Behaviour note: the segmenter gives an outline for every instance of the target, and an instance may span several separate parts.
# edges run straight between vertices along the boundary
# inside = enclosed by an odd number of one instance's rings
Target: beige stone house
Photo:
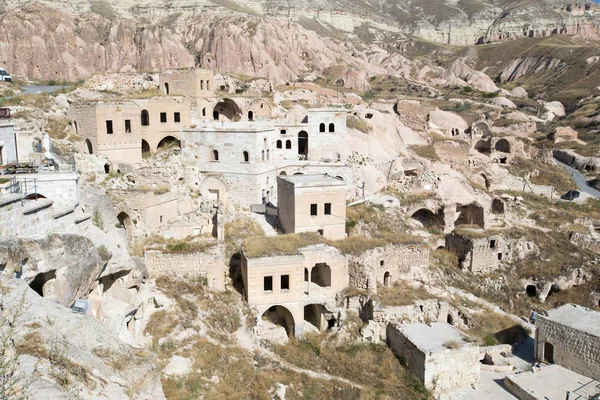
[[[293,254],[266,256],[251,256],[242,250],[241,268],[244,285],[244,296],[249,305],[255,307],[258,312],[258,318],[266,318],[285,327],[288,334],[301,337],[305,329],[305,324],[309,323],[319,330],[324,330],[336,326],[339,322],[339,316],[336,312],[335,296],[340,291],[347,287],[349,283],[346,258],[335,248],[322,243],[302,248]]]
[[[553,364],[557,364],[591,378],[600,380],[600,313],[574,304],[567,304],[549,312],[549,316],[538,315],[536,321],[535,346],[535,361]]]
[[[291,176],[281,176],[277,177],[279,218],[280,224],[285,233],[318,232],[328,240],[340,240],[345,238],[346,208],[346,184],[343,180],[325,175],[295,175]]]

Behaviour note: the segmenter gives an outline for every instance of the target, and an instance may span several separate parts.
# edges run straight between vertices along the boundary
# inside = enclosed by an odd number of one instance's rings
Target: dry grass
[[[390,287],[378,286],[376,298],[383,306],[403,306],[415,304],[415,301],[420,300],[434,299],[435,297],[427,292],[425,288],[421,286],[417,288],[411,287],[400,281],[396,281],[393,286]]]
[[[348,129],[349,128],[355,129],[360,131],[364,133],[370,133],[373,129],[371,125],[367,122],[362,119],[355,116],[349,115],[346,121]]]
[[[561,194],[566,192],[569,190],[578,188],[572,177],[561,167],[554,164],[546,164],[538,160],[532,159],[524,159],[520,157],[516,157],[514,163],[509,166],[509,170],[511,174],[523,177],[527,175],[531,175],[530,182],[534,184],[553,186],[557,192]]]
[[[440,161],[440,159],[436,152],[434,147],[429,145],[414,145],[410,146],[410,151],[423,158],[433,161]]]
[[[505,344],[511,344],[517,342],[522,337],[529,335],[529,332],[523,327],[512,319],[504,315],[499,314],[490,310],[483,310],[482,312],[474,313],[470,322],[469,334],[479,339],[480,344],[488,346],[495,345],[500,343]]]
[[[165,337],[173,331],[176,326],[177,322],[177,318],[170,313],[165,310],[161,310],[152,314],[147,325],[146,324],[145,332],[149,334],[153,337],[153,341],[156,342],[160,339]]]
[[[446,271],[450,270],[453,271],[459,271],[459,263],[457,255],[455,253],[448,251],[444,249],[437,249],[430,253],[430,266],[436,268]]]
[[[188,236],[187,238],[180,240],[169,238],[165,238],[158,235],[152,235],[150,236],[138,239],[132,246],[132,250],[135,255],[142,257],[145,251],[152,250],[157,250],[169,254],[187,254],[199,252],[204,252],[214,247],[218,243],[211,238],[200,236]]]
[[[225,238],[227,249],[227,255],[230,256],[239,252],[240,247],[245,239],[250,238],[255,238],[264,236],[264,232],[258,223],[254,220],[248,217],[246,217],[230,221],[225,223],[224,232],[225,230]]]
[[[292,339],[286,345],[275,345],[274,352],[286,361],[299,367],[340,376],[364,386],[360,398],[428,399],[430,398],[420,381],[407,371],[400,363],[389,348],[384,345],[366,343],[337,345],[326,341],[324,336],[307,334],[303,340]],[[357,398],[348,396],[346,398]]]
[[[70,124],[70,120],[65,117],[50,117],[47,121],[46,129],[49,135],[53,139],[65,139],[68,135],[68,131]]]
[[[157,187],[154,191],[153,191],[155,195],[159,195],[167,193],[170,191],[170,187],[166,185],[165,185]]]
[[[457,349],[461,347],[461,345],[459,342],[455,341],[448,341],[444,343],[444,347],[445,347],[448,349]]]
[[[248,238],[243,241],[244,254],[250,258],[264,257],[282,255],[296,254],[300,248],[316,244],[326,243],[326,241],[323,237],[316,233],[302,233],[300,234],[291,234],[268,237],[252,237]]]

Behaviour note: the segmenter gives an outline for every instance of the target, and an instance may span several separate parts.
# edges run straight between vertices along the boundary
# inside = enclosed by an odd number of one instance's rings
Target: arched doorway
[[[233,100],[229,99],[224,99],[224,100],[216,104],[213,110],[213,116],[215,120],[224,121],[230,121],[238,119],[242,116],[242,112],[237,104]]]
[[[451,325],[455,325],[454,324],[453,316],[450,314],[447,315],[447,316],[447,323]]]
[[[143,156],[149,155],[150,151],[151,151],[150,148],[149,144],[146,140],[142,139],[141,143],[142,155]]]
[[[391,272],[387,271],[384,273],[384,277],[383,282],[385,287],[391,287],[392,282],[392,278],[390,273]]]
[[[75,131],[75,135],[78,135],[78,126],[77,121],[73,121],[73,126]]]
[[[284,171],[282,171],[278,174],[281,176],[285,176],[288,174]]]
[[[491,145],[490,143],[490,139],[483,139],[478,141],[477,141],[475,145],[475,150],[482,154],[487,155],[491,154],[490,153],[490,149]]]
[[[109,174],[111,170],[112,164],[110,163],[106,163],[104,166],[104,172],[107,174]]]
[[[318,263],[311,269],[311,282],[321,287],[331,287],[331,268],[325,263]]]
[[[298,154],[301,155],[307,156],[308,154],[308,133],[304,131],[300,131],[298,135]]]
[[[248,110],[248,119],[249,121],[253,121],[254,117],[254,112],[250,110],[249,112]]]
[[[165,95],[169,95],[169,85],[166,81],[164,84],[164,91]]]
[[[292,314],[285,306],[275,305],[266,310],[263,314],[262,318],[269,321],[274,324],[284,327],[288,336],[294,335],[294,331],[295,326],[294,319]]]
[[[90,140],[91,139],[86,139],[86,143],[88,154],[92,155],[93,153],[94,155],[93,148],[92,144]]]
[[[142,110],[141,113],[141,125],[144,126],[149,126],[150,123],[149,114],[147,110]]]
[[[133,228],[133,224],[130,217],[127,213],[123,212],[122,212],[117,215],[117,218],[120,224],[126,231],[131,232],[132,228]]]
[[[178,147],[180,148],[180,140],[172,136],[166,136],[158,143],[157,148],[158,149]]]

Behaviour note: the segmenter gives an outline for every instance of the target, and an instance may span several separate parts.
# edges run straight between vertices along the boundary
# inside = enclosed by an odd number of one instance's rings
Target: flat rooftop
[[[296,187],[302,187],[325,186],[345,186],[346,182],[340,179],[327,175],[321,174],[316,175],[299,175],[279,176],[279,178],[292,183]]]
[[[558,400],[565,400],[567,391],[571,392],[571,398],[576,399],[587,399],[600,392],[600,382],[594,380],[555,364],[553,365],[545,366],[536,372],[526,372],[514,375],[510,375],[505,378],[506,387],[512,393],[511,386],[515,386],[526,392],[537,399]]]
[[[276,128],[272,123],[264,121],[257,122],[247,121],[216,121],[214,122],[205,122],[198,125],[194,128],[184,128],[183,132],[195,132],[199,131],[214,132],[229,132],[252,133],[272,131]]]
[[[548,319],[570,327],[577,330],[588,333],[595,336],[600,337],[600,312],[598,312],[572,304],[566,304],[549,312]]]
[[[415,345],[424,352],[431,352],[448,349],[443,345],[448,342],[458,342],[461,346],[470,344],[464,340],[464,335],[455,328],[449,324],[444,322],[434,322],[429,325],[422,323],[415,323],[404,325],[396,325],[399,330]]]

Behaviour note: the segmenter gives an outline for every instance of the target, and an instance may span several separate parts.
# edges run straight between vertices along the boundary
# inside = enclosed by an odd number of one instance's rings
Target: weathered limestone
[[[318,232],[328,240],[340,240],[345,238],[346,208],[346,184],[343,180],[325,175],[296,175],[292,176],[281,176],[277,177],[278,195],[279,221],[285,233]]]
[[[463,387],[471,386],[476,387],[479,383],[480,366],[479,359],[479,348],[476,344],[465,341],[464,335],[447,323],[441,322],[434,322],[429,325],[421,323],[406,324],[390,324],[387,329],[389,345],[396,355],[407,364],[412,371],[422,380],[426,388],[437,394],[451,391]]]
[[[569,240],[573,243],[580,247],[580,248],[587,249],[600,255],[600,239],[594,238],[593,236],[580,233],[576,232],[569,232]]]
[[[567,304],[551,311],[548,316],[538,315],[536,322],[535,359],[540,362],[555,363],[592,378],[600,380],[600,313],[572,304]]]

